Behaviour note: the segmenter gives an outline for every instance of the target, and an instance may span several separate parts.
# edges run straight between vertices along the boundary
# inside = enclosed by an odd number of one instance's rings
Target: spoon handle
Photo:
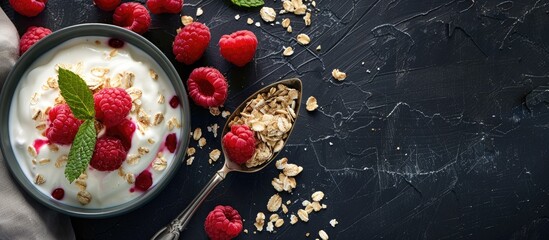
[[[227,172],[222,169],[215,174],[207,184],[200,192],[192,201],[183,212],[182,212],[168,225],[156,233],[151,239],[154,240],[174,240],[179,239],[180,232],[184,229],[198,208],[201,204],[206,198],[209,194],[226,176]]]

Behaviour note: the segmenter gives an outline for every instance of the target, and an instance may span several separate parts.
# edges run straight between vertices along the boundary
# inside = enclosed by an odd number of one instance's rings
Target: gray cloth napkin
[[[75,239],[74,233],[72,227],[69,217],[55,212],[47,208],[29,197],[23,195],[15,184],[9,173],[5,162],[2,155],[0,155],[0,239]],[[19,39],[17,31],[14,26],[1,8],[0,10],[0,90],[8,73],[19,56],[18,51]]]

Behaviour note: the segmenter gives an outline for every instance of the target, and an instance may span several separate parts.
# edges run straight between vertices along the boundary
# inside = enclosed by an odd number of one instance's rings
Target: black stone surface
[[[248,17],[260,22],[258,9],[247,10],[233,7],[228,0],[187,1],[181,14],[194,16],[197,7],[204,8],[204,15],[197,18],[212,30],[212,42],[202,60],[190,67],[174,62],[184,80],[194,67],[210,65],[219,68],[227,77],[231,85],[226,108],[231,110],[250,94],[264,85],[288,77],[300,77],[304,83],[304,99],[311,95],[318,97],[320,108],[311,114],[302,109],[295,130],[282,154],[306,169],[297,179],[299,186],[292,194],[282,194],[284,201],[291,200],[290,212],[296,212],[315,189],[325,191],[328,208],[312,215],[309,223],[288,224],[290,219],[274,234],[264,232],[253,234],[253,222],[257,211],[266,212],[266,201],[275,192],[269,182],[279,174],[274,165],[257,174],[232,174],[213,191],[192,220],[181,239],[204,239],[203,222],[208,212],[219,204],[235,206],[246,220],[244,226],[251,233],[239,235],[238,239],[304,239],[307,232],[311,233],[310,239],[318,238],[317,231],[323,229],[334,239],[549,239],[549,150],[547,142],[549,131],[546,89],[549,81],[549,1],[409,0],[374,1],[366,0],[316,1],[318,10],[313,12],[313,26],[305,27],[301,18],[290,14],[294,33],[288,33],[280,26],[274,26],[261,22],[261,28],[245,24]],[[222,164],[207,164],[209,150],[220,147],[219,139],[206,132],[208,145],[199,152],[192,166],[182,166],[179,173],[159,196],[139,210],[122,216],[102,220],[72,219],[78,239],[147,239],[179,213],[192,199]],[[22,33],[31,25],[45,26],[55,30],[78,23],[93,22],[112,23],[112,13],[103,12],[92,5],[92,0],[49,0],[46,10],[34,19],[14,14],[6,0],[0,4]],[[220,36],[240,29],[248,29],[255,32],[260,42],[255,61],[243,68],[236,68],[221,59],[216,44]],[[179,15],[154,16],[151,30],[144,35],[174,60],[171,47],[176,28],[181,27]],[[192,126],[204,129],[213,123],[224,124],[224,118],[211,116],[207,110],[192,106]],[[303,32],[313,39],[309,46],[300,46],[291,38]],[[330,76],[335,67],[349,74],[344,82],[335,82]],[[282,57],[282,46],[294,46],[295,54],[290,57]],[[281,9],[280,1],[267,1],[266,5]],[[328,223],[334,217],[340,223],[334,229]],[[242,17],[238,22],[233,18],[237,13]],[[318,44],[322,46],[322,51],[314,51]]]

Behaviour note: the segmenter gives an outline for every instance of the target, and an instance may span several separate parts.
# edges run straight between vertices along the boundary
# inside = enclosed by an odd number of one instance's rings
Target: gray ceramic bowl
[[[77,37],[94,36],[117,38],[133,45],[149,55],[166,73],[180,99],[182,111],[181,120],[182,124],[180,136],[188,136],[190,129],[190,117],[188,97],[186,91],[178,74],[174,67],[162,52],[150,42],[138,34],[116,26],[104,24],[82,24],[69,27],[56,31],[33,46],[20,58],[8,76],[2,90],[0,97],[0,123],[1,150],[10,170],[17,181],[31,196],[41,203],[55,210],[72,216],[90,218],[112,217],[138,208],[156,196],[167,184],[179,168],[189,141],[187,137],[182,137],[175,153],[175,157],[170,168],[165,170],[166,174],[155,186],[142,195],[128,202],[112,207],[97,209],[89,209],[70,206],[55,200],[39,191],[31,181],[26,177],[15,156],[10,143],[9,128],[9,111],[14,93],[22,76],[34,61],[54,47],[66,41]]]

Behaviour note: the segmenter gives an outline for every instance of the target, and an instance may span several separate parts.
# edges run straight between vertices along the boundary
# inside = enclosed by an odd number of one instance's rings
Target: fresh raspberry
[[[212,107],[217,107],[221,105],[225,102],[227,96],[228,86],[227,82],[223,75],[216,69],[211,67],[201,67],[193,70],[191,73],[187,82],[188,91],[190,96],[197,105],[207,108]]]
[[[9,2],[13,9],[20,14],[29,17],[33,17],[37,15],[43,11],[47,2],[47,0],[9,0]]]
[[[238,164],[244,163],[252,157],[255,151],[255,139],[253,131],[250,130],[248,126],[244,125],[231,125],[231,131],[226,134],[223,138],[222,143],[225,149],[230,160]]]
[[[99,8],[104,11],[114,11],[119,4],[120,6],[121,0],[93,0],[94,4]]]
[[[94,95],[94,99],[96,115],[96,119],[100,121],[108,127],[110,127],[119,124],[122,120],[126,118],[131,109],[131,98],[125,90],[121,88],[104,88]]]
[[[210,30],[205,24],[194,22],[182,28],[175,38],[173,45],[173,52],[175,56],[177,61],[181,62],[188,65],[192,64],[201,58],[201,57],[207,48],[211,38]]]
[[[22,36],[20,40],[20,55],[27,51],[30,47],[43,38],[52,33],[51,29],[40,27],[32,26],[27,29],[27,30]]]
[[[136,129],[136,126],[131,120],[127,119],[123,119],[120,123],[114,126],[106,128],[106,135],[112,137],[119,139],[127,152],[131,147],[131,146],[133,135]]]
[[[229,35],[223,35],[219,41],[219,46],[221,54],[226,60],[240,67],[242,67],[251,61],[254,57],[257,46],[258,41],[254,33],[250,31],[246,30],[242,30],[233,33]]]
[[[114,24],[128,29],[140,34],[145,33],[148,29],[151,22],[151,18],[149,13],[147,9],[142,5],[138,3],[132,2],[127,2],[129,3],[124,3],[117,7],[115,11],[113,16],[113,20]]]
[[[74,117],[74,116],[70,108],[67,104],[60,104],[51,109],[48,114],[50,123],[48,128],[46,130],[46,136],[49,140],[51,142],[63,145],[72,143],[79,128],[82,123],[82,121]]]
[[[210,212],[206,218],[205,223],[205,230],[210,239],[215,240],[226,240],[234,238],[239,235],[243,228],[243,225],[241,217],[236,209],[234,209],[230,206],[226,206],[218,205]]]
[[[135,184],[136,189],[140,190],[141,191],[145,191],[149,189],[152,185],[152,174],[147,170],[145,170],[142,172],[136,177]]]
[[[122,164],[126,158],[126,152],[122,143],[119,139],[107,136],[97,139],[93,155],[90,162],[90,166],[100,171],[112,171],[118,169]]]
[[[146,4],[151,13],[155,14],[168,13],[177,13],[181,12],[183,4],[183,0],[147,0]]]

